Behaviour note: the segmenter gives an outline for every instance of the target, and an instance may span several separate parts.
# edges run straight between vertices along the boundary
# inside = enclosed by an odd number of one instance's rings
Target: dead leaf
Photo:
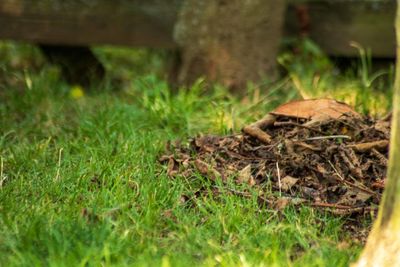
[[[279,199],[275,201],[274,206],[275,209],[279,211],[281,211],[287,207],[290,203],[290,198],[279,198]]]
[[[372,186],[370,187],[374,188],[383,189],[385,188],[385,184],[386,180],[384,179],[380,180],[378,180],[370,185]]]
[[[170,177],[175,177],[178,172],[178,168],[179,169],[177,164],[174,158],[172,157],[170,157],[168,161],[167,170],[167,175]]]
[[[270,113],[275,115],[298,118],[309,119],[323,115],[336,119],[340,117],[346,113],[359,117],[360,115],[356,112],[348,105],[344,103],[331,99],[310,99],[308,100],[302,100],[294,101],[284,104],[280,106]]]
[[[169,160],[171,157],[171,155],[163,155],[157,160],[162,163],[162,162],[169,161]]]
[[[289,176],[285,176],[285,177],[281,179],[281,187],[283,191],[290,191],[293,186],[297,183],[299,179]]]
[[[222,175],[215,169],[211,166],[205,162],[199,159],[196,159],[194,163],[197,169],[202,175],[206,176],[212,180],[214,180],[214,181],[218,178],[222,178]]]
[[[321,148],[315,146],[302,142],[295,142],[294,144],[297,146],[301,147],[305,149],[308,149],[314,151],[321,151]]]
[[[199,159],[196,159],[194,163],[197,169],[202,175],[206,175],[208,174],[209,166],[208,164],[203,161]]]
[[[195,139],[194,142],[195,144],[199,149],[209,153],[215,152],[216,147],[217,142],[218,144],[219,138],[210,135],[206,135]]]
[[[249,164],[240,171],[238,176],[237,178],[237,182],[240,183],[246,183],[252,186],[253,185],[255,184],[255,181],[252,175],[251,168],[251,164]]]
[[[372,195],[360,190],[352,189],[348,189],[346,193],[341,197],[337,203],[337,204],[342,205],[354,206],[358,204],[362,204],[364,203],[371,198]]]
[[[323,175],[326,175],[327,174],[327,170],[321,165],[323,164],[317,164],[317,168],[318,172],[319,172]]]

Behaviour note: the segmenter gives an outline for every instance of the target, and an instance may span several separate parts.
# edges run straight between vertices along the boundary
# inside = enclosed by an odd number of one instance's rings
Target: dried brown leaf
[[[295,178],[291,176],[285,176],[285,177],[281,179],[281,187],[283,191],[290,191],[291,189],[299,180],[298,178]]]
[[[318,117],[322,115],[328,116],[332,118],[337,119],[347,113],[357,117],[361,116],[351,108],[351,107],[344,103],[331,99],[311,99],[309,100],[300,100],[287,103],[280,106],[270,113],[276,115],[290,117],[308,119],[315,117]]]
[[[287,207],[290,203],[290,198],[281,198],[277,199],[274,203],[274,208],[279,211],[281,211]]]
[[[177,163],[173,157],[170,157],[168,161],[167,170],[167,175],[170,177],[175,177],[178,172],[178,170],[179,168]]]
[[[196,159],[194,163],[197,169],[202,175],[206,176],[212,180],[214,181],[217,179],[222,177],[221,173],[219,172],[214,168],[210,165],[203,161],[199,159]]]
[[[239,183],[248,183],[251,181],[249,180],[254,180],[252,176],[251,169],[251,164],[248,164],[248,165],[241,170],[240,170],[238,174],[237,181]]]

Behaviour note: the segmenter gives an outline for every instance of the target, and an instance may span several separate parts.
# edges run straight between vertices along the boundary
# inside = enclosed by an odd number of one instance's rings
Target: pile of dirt
[[[187,145],[177,144],[169,146],[167,154],[161,157],[160,161],[167,166],[167,175],[177,178],[194,178],[201,175],[213,181],[244,183],[257,188],[259,199],[262,203],[279,210],[288,205],[305,205],[328,210],[335,214],[358,216],[377,210],[385,183],[390,129],[389,118],[377,120],[358,114],[345,104],[329,99],[320,99],[292,102],[284,105],[269,113],[262,119],[244,128],[241,134],[225,136],[201,136],[193,139]],[[248,196],[250,192],[230,190],[234,194]]]

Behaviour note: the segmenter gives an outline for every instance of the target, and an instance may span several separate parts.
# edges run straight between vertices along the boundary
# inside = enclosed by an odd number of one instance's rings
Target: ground
[[[109,77],[102,86],[86,94],[79,86],[70,86],[60,79],[59,70],[45,63],[35,48],[6,42],[0,45],[0,236],[0,265],[7,266],[49,265],[54,266],[111,266],[186,266],[190,264],[202,266],[345,266],[356,259],[363,246],[341,227],[347,219],[304,207],[299,210],[289,206],[282,213],[257,204],[256,191],[250,199],[228,194],[215,198],[211,193],[200,198],[193,198],[198,186],[212,191],[211,181],[198,179],[196,184],[167,177],[167,168],[158,162],[168,141],[179,139],[186,143],[189,137],[206,133],[225,134],[237,132],[245,125],[254,121],[279,104],[303,96],[334,96],[355,106],[359,112],[381,115],[390,109],[391,73],[373,72],[365,54],[355,70],[339,74],[326,57],[307,41],[298,44],[303,54],[282,53],[279,60],[289,74],[279,82],[248,86],[248,97],[239,100],[217,85],[209,91],[201,80],[190,88],[171,93],[160,71],[164,54],[146,50],[132,50],[102,47],[95,50],[109,71]],[[190,204],[182,198],[196,199]],[[371,220],[365,219],[366,228]]]

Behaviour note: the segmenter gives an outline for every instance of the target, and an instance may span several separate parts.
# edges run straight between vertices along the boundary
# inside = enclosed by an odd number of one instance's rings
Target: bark
[[[178,20],[175,26],[174,35],[176,41],[182,50],[182,65],[178,75],[178,82],[182,84],[191,84],[198,78],[202,76],[211,81],[218,82],[236,91],[243,90],[246,85],[247,81],[258,81],[263,77],[273,78],[276,73],[276,59],[281,33],[285,5],[284,0],[249,0],[245,1],[239,0],[186,0],[183,5],[178,16]]]
[[[392,123],[388,172],[387,181],[383,198],[380,206],[379,213],[367,242],[366,246],[359,260],[354,266],[362,267],[377,266],[400,266],[400,56],[400,9],[399,5],[400,1],[398,0],[398,5],[396,23],[397,47],[396,77],[395,82]]]

